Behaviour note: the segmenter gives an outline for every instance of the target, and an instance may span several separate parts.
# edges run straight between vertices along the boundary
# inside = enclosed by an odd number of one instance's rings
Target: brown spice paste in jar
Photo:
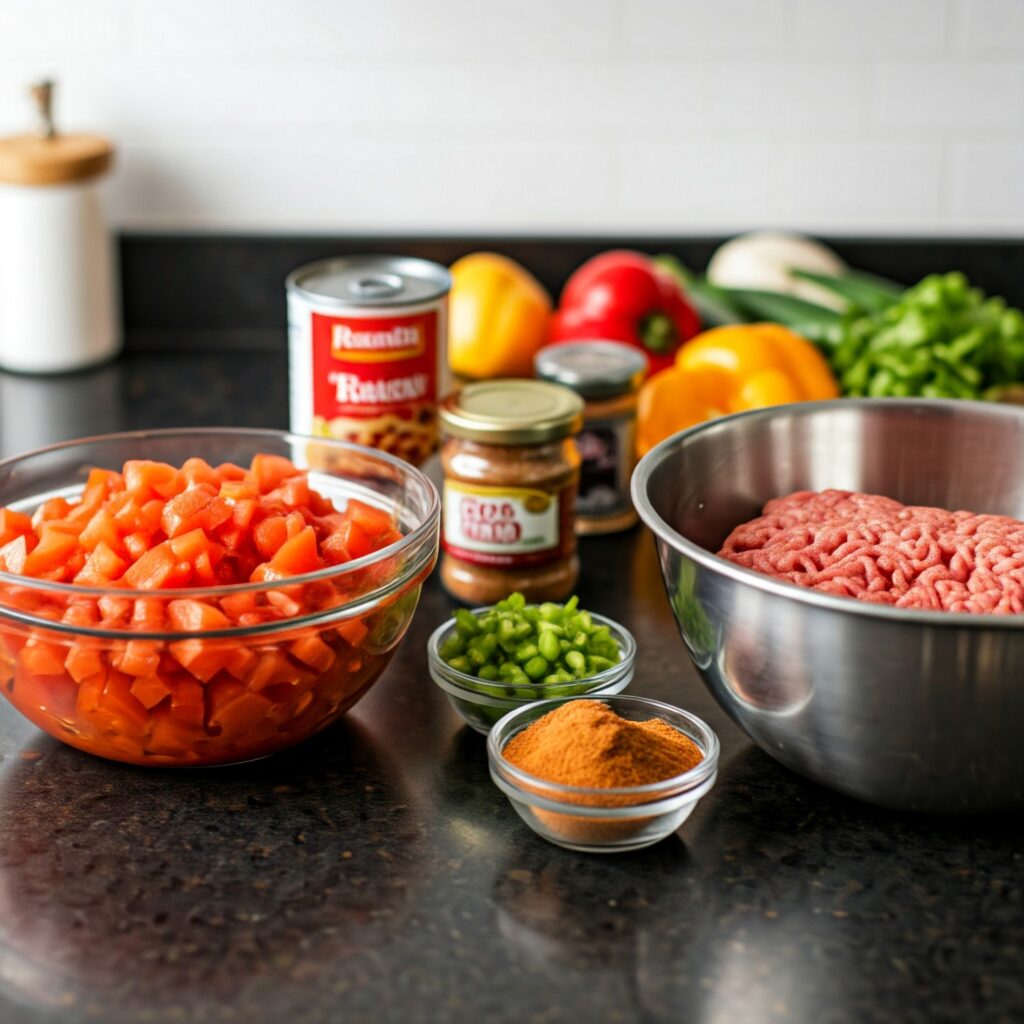
[[[518,590],[530,601],[559,600],[569,596],[579,575],[574,526],[575,497],[579,479],[580,456],[572,440],[582,424],[583,401],[571,391],[558,385],[528,380],[494,380],[470,385],[444,402],[439,413],[445,438],[440,454],[444,473],[441,579],[449,594],[471,605],[491,604]]]

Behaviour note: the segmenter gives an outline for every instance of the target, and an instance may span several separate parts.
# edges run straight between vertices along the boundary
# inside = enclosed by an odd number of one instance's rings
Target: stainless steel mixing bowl
[[[848,795],[893,808],[940,812],[991,811],[1024,803],[1024,617],[901,610],[818,593],[747,570],[714,555],[733,527],[758,515],[766,500],[802,489],[840,488],[886,495],[908,503],[1024,517],[1024,408],[948,400],[848,400],[776,407],[716,420],[671,437],[642,459],[631,482],[638,513],[655,534],[662,572],[679,629],[695,664],[717,701],[763,750],[798,773]]]

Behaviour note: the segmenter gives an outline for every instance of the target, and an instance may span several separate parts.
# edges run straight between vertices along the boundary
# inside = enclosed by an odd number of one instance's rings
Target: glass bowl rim
[[[720,752],[720,744],[716,734],[701,718],[683,709],[655,699],[632,694],[621,693],[595,696],[582,695],[535,702],[511,710],[494,725],[487,737],[487,751],[493,774],[499,771],[516,798],[526,802],[580,816],[615,817],[641,816],[659,813],[661,803],[667,804],[664,811],[681,798],[693,797],[693,792],[715,778]],[[537,718],[571,700],[596,699],[614,708],[616,702],[622,702],[661,713],[654,716],[664,719],[665,713],[681,718],[691,726],[700,740],[684,733],[702,748],[704,756],[697,765],[673,777],[644,785],[624,787],[583,787],[553,782],[525,772],[504,758],[503,750],[508,741],[522,729],[513,729],[528,713],[537,712]],[[634,805],[605,807],[560,802],[558,796],[648,796],[656,798],[663,793],[663,799]]]
[[[452,668],[441,657],[439,651],[442,640],[457,627],[454,619],[448,619],[433,631],[427,642],[428,666],[434,682],[447,692],[454,690],[495,701],[512,701],[531,705],[539,702],[531,697],[501,696],[485,693],[478,689],[478,685],[502,686],[501,681],[489,681]],[[610,630],[620,642],[620,660],[607,669],[595,674],[561,684],[548,684],[537,682],[516,685],[516,690],[536,687],[538,691],[560,685],[586,685],[592,690],[616,681],[623,674],[631,673],[634,669],[637,650],[636,640],[630,631],[615,620],[601,614],[588,611],[592,619]],[[468,609],[475,615],[483,614],[494,608],[493,604]],[[446,685],[442,686],[434,676],[435,671],[444,676]]]
[[[0,585],[64,595],[70,598],[93,597],[183,599],[201,600],[249,592],[259,592],[335,579],[364,569],[420,546],[439,529],[440,498],[435,486],[420,469],[392,454],[350,442],[267,428],[229,427],[177,427],[105,433],[52,444],[0,459],[0,472],[39,456],[93,444],[180,437],[227,436],[243,440],[264,437],[291,444],[313,443],[378,461],[413,479],[429,497],[429,505],[419,524],[399,540],[379,550],[342,564],[279,580],[191,588],[135,589],[112,587],[90,587],[33,578],[0,570]],[[372,590],[355,601],[312,614],[251,626],[202,631],[156,631],[116,630],[73,625],[43,618],[0,603],[0,616],[34,628],[100,639],[153,639],[170,640],[195,637],[214,639],[271,633],[356,616],[399,590],[429,563],[429,558],[416,560],[392,580]]]

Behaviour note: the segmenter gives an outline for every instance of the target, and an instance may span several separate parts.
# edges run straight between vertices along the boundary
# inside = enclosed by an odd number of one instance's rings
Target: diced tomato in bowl
[[[40,728],[71,745],[106,758],[144,765],[205,765],[238,762],[270,754],[304,739],[340,718],[378,680],[413,617],[422,584],[436,561],[440,513],[437,491],[419,471],[395,457],[346,443],[269,431],[177,430],[100,437],[61,445],[0,462],[0,688],[9,701]]]

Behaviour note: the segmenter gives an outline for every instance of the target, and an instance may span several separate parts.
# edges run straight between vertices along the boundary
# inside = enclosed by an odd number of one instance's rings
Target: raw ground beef
[[[762,516],[735,528],[717,554],[742,566],[812,589],[894,607],[976,613],[1021,614],[1024,610],[1024,523],[1008,517],[906,505],[887,497],[829,489],[822,492],[801,491],[766,503]]]

